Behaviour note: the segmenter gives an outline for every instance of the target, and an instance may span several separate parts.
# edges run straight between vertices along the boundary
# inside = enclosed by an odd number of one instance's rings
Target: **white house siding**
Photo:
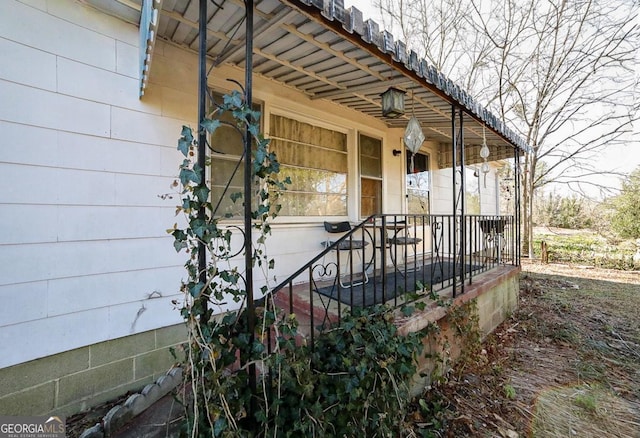
[[[0,332],[0,368],[111,339],[179,323],[181,319],[170,300],[175,299],[183,273],[183,257],[172,250],[171,238],[164,231],[173,224],[175,200],[161,200],[158,195],[168,192],[180,159],[175,147],[181,125],[195,121],[195,90],[192,79],[182,81],[191,87],[186,91],[156,83],[142,101],[138,97],[138,27],[104,15],[78,2],[61,0],[19,2],[14,0],[0,1],[0,187],[0,228]]]
[[[440,169],[434,168],[432,175],[432,213],[448,215],[453,214],[453,192],[451,187],[452,177],[452,168]],[[478,183],[480,190],[480,214],[485,215],[495,215],[499,214],[497,194],[497,180],[498,176],[494,167],[492,167],[486,178],[486,186],[485,188],[484,175],[481,171],[478,179]],[[479,166],[473,166],[479,168]]]
[[[444,215],[449,215],[453,214],[453,197],[451,185],[452,179],[453,178],[451,168],[439,169],[437,167],[437,160],[433,160],[432,163],[433,168],[432,177],[432,190],[433,192],[431,205],[433,214]]]
[[[486,215],[499,215],[500,213],[498,196],[497,191],[498,185],[498,176],[495,168],[492,167],[486,175],[486,182],[485,179],[485,175],[480,171],[479,182],[481,196],[480,200],[481,202],[481,214]]]

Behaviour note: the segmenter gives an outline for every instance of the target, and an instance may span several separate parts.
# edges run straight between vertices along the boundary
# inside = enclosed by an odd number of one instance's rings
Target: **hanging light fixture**
[[[417,153],[425,140],[425,136],[418,120],[414,115],[413,92],[412,95],[412,115],[406,127],[403,139],[406,147],[411,153],[410,173],[413,173],[414,169],[414,159],[415,153]]]
[[[490,154],[490,151],[487,145],[486,140],[485,128],[483,124],[483,142],[482,146],[480,150],[480,156],[483,160],[483,165],[482,163],[481,170],[484,175],[484,186],[486,189],[486,181],[487,175],[490,170],[487,160]]]
[[[389,87],[385,92],[381,94],[382,111],[383,117],[396,118],[405,114],[405,107],[404,100],[405,92],[393,87]]]

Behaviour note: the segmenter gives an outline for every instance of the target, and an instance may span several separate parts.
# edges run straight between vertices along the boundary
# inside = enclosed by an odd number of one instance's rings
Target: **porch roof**
[[[443,152],[450,148],[452,141],[451,116],[453,103],[463,109],[464,145],[474,146],[467,155],[469,163],[481,161],[474,151],[482,142],[484,125],[492,160],[513,157],[513,148],[517,147],[525,153],[532,149],[519,135],[462,89],[407,47],[404,42],[395,40],[391,32],[381,31],[376,21],[366,20],[355,6],[345,10],[343,0],[255,0],[254,25],[254,61],[253,72],[303,92],[312,99],[326,99],[384,121],[388,127],[404,128],[413,110],[429,140],[439,143]],[[244,2],[240,0],[216,0],[209,3],[207,24],[208,56],[215,65],[226,63],[243,68],[245,60]],[[158,38],[197,52],[199,43],[198,24],[199,0],[154,0],[154,4],[163,5],[153,29]],[[96,8],[137,25],[141,24],[142,0],[83,0]],[[396,118],[382,117],[380,94],[391,86],[404,90],[408,94],[407,115]],[[451,166],[447,153],[443,153],[443,164]],[[153,49],[149,38],[145,49]]]

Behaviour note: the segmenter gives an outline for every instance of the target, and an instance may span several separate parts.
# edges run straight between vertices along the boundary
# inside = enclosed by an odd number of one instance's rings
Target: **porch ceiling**
[[[326,99],[384,121],[388,127],[404,128],[411,114],[412,105],[428,139],[440,143],[443,156],[452,143],[451,112],[454,103],[463,109],[465,145],[482,144],[483,124],[486,128],[487,142],[492,151],[491,159],[512,157],[514,145],[526,152],[530,150],[528,145],[513,131],[460,88],[437,71],[385,31],[381,32],[377,23],[363,19],[362,13],[354,7],[345,10],[341,0],[255,0],[254,25],[254,73],[294,88],[314,99]],[[244,0],[216,0],[208,5],[208,55],[215,64],[227,63],[243,68],[245,59]],[[198,26],[199,0],[163,0],[156,37],[197,52],[199,43]],[[83,0],[87,4],[139,26],[142,0]],[[380,96],[391,85],[407,92],[405,116],[393,119],[382,117]]]

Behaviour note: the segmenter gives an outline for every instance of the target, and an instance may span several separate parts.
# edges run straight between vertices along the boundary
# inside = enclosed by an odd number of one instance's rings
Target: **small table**
[[[382,221],[364,224],[366,228],[371,228],[379,230],[379,240],[376,240],[374,247],[383,251],[383,247],[390,249],[390,257],[395,270],[402,272],[398,269],[397,258],[397,246],[403,246],[403,257],[406,263],[406,250],[409,245],[413,246],[415,252],[415,246],[422,241],[422,239],[406,235],[406,230],[408,226],[405,220],[399,221],[384,221],[384,227]],[[369,234],[373,242],[373,236]],[[375,254],[369,264],[370,266]],[[405,235],[398,235],[402,232]]]

